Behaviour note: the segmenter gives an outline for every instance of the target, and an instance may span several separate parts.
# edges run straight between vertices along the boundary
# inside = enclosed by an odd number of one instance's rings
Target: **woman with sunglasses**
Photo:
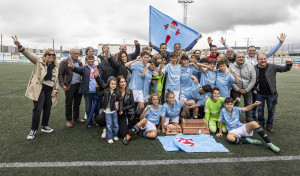
[[[32,124],[30,132],[27,137],[27,139],[32,139],[34,138],[39,126],[41,112],[43,111],[41,132],[51,133],[54,130],[48,126],[52,103],[55,107],[56,103],[56,96],[58,92],[58,71],[55,52],[51,49],[47,49],[43,55],[41,59],[33,55],[27,50],[22,46],[18,40],[17,36],[14,37],[13,36],[14,44],[18,47],[18,51],[21,53],[34,64],[34,69],[30,78],[26,92],[25,96],[32,100],[33,100],[34,106],[32,118]]]

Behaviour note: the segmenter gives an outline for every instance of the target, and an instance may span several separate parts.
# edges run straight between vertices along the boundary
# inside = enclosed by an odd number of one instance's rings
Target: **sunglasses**
[[[55,54],[47,54],[47,56],[55,56]]]

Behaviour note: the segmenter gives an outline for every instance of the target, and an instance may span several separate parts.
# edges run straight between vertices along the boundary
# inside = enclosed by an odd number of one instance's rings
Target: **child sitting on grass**
[[[161,105],[159,105],[159,99],[160,99],[157,93],[152,93],[149,100],[152,105],[148,105],[143,112],[140,117],[142,119],[135,125],[134,125],[132,129],[128,130],[128,133],[123,141],[123,143],[127,145],[129,141],[134,134],[141,129],[140,135],[144,137],[150,138],[152,139],[157,137],[157,127],[160,121],[161,116],[163,118],[165,113],[164,112],[164,107]]]
[[[253,131],[255,130],[259,136],[263,138],[263,140],[267,143],[267,147],[271,149],[274,152],[278,153],[280,150],[280,148],[271,143],[271,142],[267,135],[256,121],[252,121],[245,124],[241,123],[239,120],[239,114],[250,110],[261,103],[262,102],[256,101],[255,103],[243,108],[235,107],[233,101],[234,100],[230,97],[229,97],[225,99],[225,109],[224,107],[221,111],[219,122],[220,130],[222,127],[222,122],[225,121],[226,125],[227,128],[229,132],[227,136],[227,140],[230,142],[238,144],[252,144],[261,145],[262,143],[260,140],[252,139],[247,136],[253,136]],[[222,131],[221,129],[217,135],[218,136],[223,136]]]

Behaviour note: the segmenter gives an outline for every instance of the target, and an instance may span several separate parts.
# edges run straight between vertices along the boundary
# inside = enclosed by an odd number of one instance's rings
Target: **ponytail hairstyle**
[[[111,81],[115,81],[117,85],[117,83],[118,83],[116,78],[112,76],[108,79],[107,84],[107,88],[110,89],[110,85]]]
[[[159,104],[160,103],[160,99],[158,94],[157,93],[153,93],[149,96],[148,103],[148,104],[152,104],[152,101],[153,97],[157,96],[159,100]]]
[[[172,94],[175,95],[173,91],[172,92],[169,88],[167,89],[166,98],[168,98],[168,96]]]

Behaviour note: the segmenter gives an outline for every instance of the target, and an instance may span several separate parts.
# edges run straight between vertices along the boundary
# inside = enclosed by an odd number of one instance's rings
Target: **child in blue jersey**
[[[207,85],[205,84],[206,76],[206,75],[202,73],[207,71],[207,69],[201,68],[206,66],[206,65],[208,66],[208,60],[205,58],[203,58],[199,61],[201,62],[196,64],[199,68],[199,73],[198,71],[199,76],[198,76],[200,79],[199,78],[200,82],[200,86]],[[210,67],[206,67],[208,68]]]
[[[144,79],[143,94],[144,105],[145,107],[147,103],[149,98],[150,90],[150,85],[152,78],[152,73],[155,67],[155,61],[152,59],[150,59],[147,64],[142,73],[142,78]]]
[[[220,96],[225,98],[230,97],[230,91],[229,89],[233,86],[231,85],[239,82],[239,80],[237,74],[236,74],[234,69],[232,69],[232,73],[236,76],[234,78],[233,75],[229,73],[227,73],[227,66],[225,61],[223,60],[219,61],[218,62],[217,67],[219,70],[217,73],[216,87],[220,90]]]
[[[177,100],[179,100],[180,86],[180,85],[181,65],[177,64],[178,60],[178,54],[174,52],[170,53],[170,63],[166,65],[164,69],[162,70],[162,74],[160,71],[160,75],[165,74],[166,74],[166,85],[165,90],[169,89],[174,92],[176,101]]]
[[[125,138],[123,142],[124,144],[128,144],[129,141],[133,135],[134,134],[141,129],[140,135],[144,137],[151,138],[153,138],[152,139],[157,137],[157,126],[159,125],[160,119],[164,117],[165,116],[164,107],[161,105],[159,105],[159,95],[156,93],[152,93],[149,99],[149,103],[152,104],[147,106],[141,116],[140,115],[141,121],[134,125],[132,129],[128,130],[128,133]]]
[[[193,118],[196,119],[199,117],[199,107],[203,107],[201,109],[200,116],[202,115],[203,118],[204,114],[204,103],[208,96],[207,97],[207,93],[210,93],[212,89],[210,86],[211,85],[205,85],[202,87],[198,84],[193,84],[193,86],[189,89],[181,94],[180,100],[182,101],[185,100],[189,102],[190,104],[189,106],[185,106],[183,109],[182,116],[185,117],[185,114],[186,110],[191,109],[193,109]]]
[[[192,74],[195,72],[197,72],[197,69],[190,65],[189,64],[189,59],[187,55],[181,57],[181,64],[182,62],[181,69],[181,74],[180,79],[181,91],[180,91],[181,93],[184,92],[192,86],[193,79],[197,85],[198,83],[198,79]]]
[[[197,65],[198,61],[198,57],[195,55],[191,55],[190,60],[190,65],[195,66],[193,67],[197,69],[192,73],[200,82],[201,76],[200,71]]]
[[[207,84],[211,86],[211,88],[214,88],[216,83],[217,75],[217,71],[214,70],[216,66],[217,61],[214,59],[210,59],[208,62],[209,69],[208,69],[206,73],[202,73],[205,74],[206,79],[204,81],[204,85]]]
[[[220,115],[219,122],[220,130],[222,127],[222,122],[224,121],[226,125],[227,130],[229,131],[227,136],[227,140],[230,142],[238,144],[254,144],[261,145],[262,143],[260,140],[252,139],[247,136],[253,136],[253,131],[255,130],[258,134],[267,143],[267,147],[271,149],[273,151],[277,153],[280,151],[280,148],[271,143],[270,139],[268,138],[267,134],[265,134],[262,128],[256,121],[252,121],[245,124],[241,123],[239,120],[239,114],[250,110],[261,103],[261,102],[257,101],[254,103],[248,106],[243,108],[235,107],[233,101],[232,97],[227,97],[225,100],[225,105],[224,103],[225,108],[222,109]],[[223,136],[222,131],[221,129],[217,135],[218,136]]]
[[[191,105],[185,100],[180,100],[182,101],[176,100],[175,99],[175,94],[169,89],[167,89],[166,98],[167,101],[165,102],[163,106],[164,106],[165,118],[162,118],[162,125],[164,125],[162,129],[162,132],[165,133],[166,127],[167,125],[171,123],[176,126],[179,124],[179,117],[181,110],[183,106],[187,106]]]
[[[145,65],[146,65],[148,61],[150,56],[148,52],[147,51],[143,51],[141,54],[141,61],[138,61],[131,65],[130,68],[132,71],[131,79],[129,85],[129,89],[131,89],[133,93],[135,103],[139,104],[138,105],[137,109],[135,112],[135,118],[138,119],[144,108],[144,99],[143,94],[144,80],[142,77],[142,72],[144,71]]]

